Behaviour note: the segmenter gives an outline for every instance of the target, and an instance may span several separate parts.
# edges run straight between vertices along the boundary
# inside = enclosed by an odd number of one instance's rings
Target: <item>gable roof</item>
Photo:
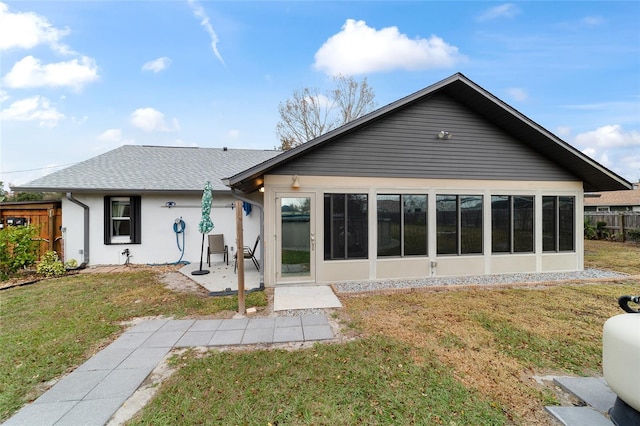
[[[278,155],[278,151],[264,150],[155,146],[125,145],[113,150],[22,185],[11,187],[15,191],[66,192],[142,192],[193,191],[201,192],[207,179],[211,182],[214,191],[230,191],[220,180]]]
[[[604,192],[589,194],[589,196],[584,198],[584,206],[640,206],[640,189],[635,189],[633,190],[627,190]]]
[[[583,181],[585,191],[604,191],[630,189],[632,184],[582,153],[485,90],[459,72],[437,83],[390,104],[280,155],[223,180],[227,185],[247,193],[257,190],[263,182],[263,177],[271,171],[324,146],[348,134],[371,124],[399,110],[421,101],[437,93],[444,93],[503,130],[525,145],[539,153],[544,157],[575,176],[577,180]]]

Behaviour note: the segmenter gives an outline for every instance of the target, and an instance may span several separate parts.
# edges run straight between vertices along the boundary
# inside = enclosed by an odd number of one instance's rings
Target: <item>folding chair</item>
[[[208,238],[207,261],[210,268],[211,264],[211,254],[223,254],[223,260],[228,266],[228,246],[224,244],[224,234],[208,234]]]
[[[260,266],[258,261],[255,256],[258,245],[260,240],[259,234],[254,245],[253,249],[247,246],[243,246],[243,259],[251,259],[259,272]],[[235,256],[234,272],[236,272],[237,268],[238,257],[238,253],[236,252]]]

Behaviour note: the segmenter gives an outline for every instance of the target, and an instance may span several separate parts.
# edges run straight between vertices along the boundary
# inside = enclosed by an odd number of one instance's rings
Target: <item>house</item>
[[[640,183],[633,183],[633,190],[623,190],[607,192],[600,192],[585,194],[584,205],[585,212],[625,212],[627,211],[640,212]]]
[[[160,264],[181,261],[199,262],[203,238],[198,229],[201,216],[201,200],[206,181],[210,181],[213,188],[213,200],[211,217],[215,227],[210,233],[224,235],[224,240],[231,250],[235,250],[236,232],[234,198],[230,189],[222,184],[221,179],[276,156],[278,151],[150,146],[132,146],[121,147],[12,189],[16,191],[63,192],[62,207],[62,238],[64,246],[65,260],[74,259],[85,265],[137,263],[142,264]],[[260,210],[252,210],[244,219],[245,244],[260,234]]]
[[[459,73],[401,99],[300,146],[224,179],[226,185],[264,210],[264,285],[269,286],[297,283],[319,284],[351,280],[411,279],[424,277],[583,270],[583,192],[627,190],[631,184],[573,147]]]

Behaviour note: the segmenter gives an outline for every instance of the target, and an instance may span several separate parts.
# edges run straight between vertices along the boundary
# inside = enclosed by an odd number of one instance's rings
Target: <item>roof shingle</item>
[[[12,187],[13,191],[76,192],[135,191],[161,192],[168,191],[201,191],[206,181],[210,181],[215,191],[229,191],[220,179],[234,175],[278,155],[280,151],[264,150],[182,147],[124,145],[116,149],[19,186]]]

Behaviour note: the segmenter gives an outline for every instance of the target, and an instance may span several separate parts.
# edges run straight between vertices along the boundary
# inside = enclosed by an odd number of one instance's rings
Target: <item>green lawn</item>
[[[43,390],[47,382],[75,368],[116,337],[126,327],[120,323],[138,317],[162,315],[175,317],[219,315],[232,310],[237,310],[237,297],[214,298],[192,294],[176,293],[166,290],[153,273],[146,272],[115,274],[85,274],[41,281],[37,284],[0,291],[0,421],[4,420],[24,404],[36,398]],[[266,300],[264,293],[252,293],[247,296],[246,306],[265,306]]]
[[[543,387],[535,382],[532,376],[550,374],[583,375],[601,374],[601,336],[603,322],[621,311],[615,301],[620,294],[640,294],[640,282],[623,279],[619,282],[533,289],[457,291],[389,296],[343,298],[345,308],[337,313],[346,331],[358,337],[346,343],[316,344],[313,348],[295,351],[275,350],[187,353],[174,360],[179,370],[161,386],[157,396],[131,424],[437,424],[549,424],[542,406],[557,403],[553,387]],[[0,292],[0,421],[5,419],[44,390],[47,382],[72,370],[123,331],[121,322],[140,316],[161,315],[179,317],[227,316],[237,308],[237,298],[212,298],[171,292],[165,289],[152,272],[71,276]],[[640,273],[640,249],[636,246],[602,242],[587,242],[586,266]],[[264,293],[250,293],[246,306],[266,304]]]

